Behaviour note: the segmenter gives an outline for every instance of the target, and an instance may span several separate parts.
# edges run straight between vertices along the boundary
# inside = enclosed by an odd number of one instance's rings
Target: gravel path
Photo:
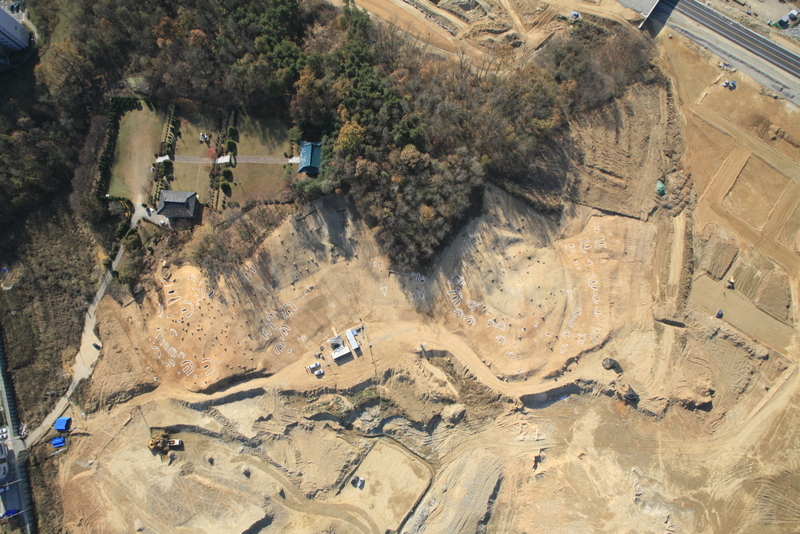
[[[289,158],[279,157],[246,156],[238,156],[234,158],[237,163],[249,163],[272,164],[283,164],[291,162]],[[192,156],[184,156],[177,155],[174,157],[175,162],[198,163],[208,163],[211,161],[207,158]]]

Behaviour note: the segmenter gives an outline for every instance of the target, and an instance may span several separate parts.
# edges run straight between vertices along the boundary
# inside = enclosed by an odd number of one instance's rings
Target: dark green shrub
[[[142,248],[142,244],[141,239],[138,233],[135,229],[123,240],[123,245],[127,251],[136,251]]]
[[[135,283],[138,279],[138,273],[135,268],[130,265],[126,265],[118,274],[117,278],[119,282],[124,284],[131,285]]]
[[[119,224],[115,232],[115,235],[118,239],[122,239],[127,233],[130,228],[130,225],[128,221],[123,221],[119,223]]]
[[[101,202],[96,196],[88,195],[81,201],[80,208],[80,214],[86,221],[92,224],[100,223],[108,214],[108,212],[106,204]]]
[[[299,144],[302,139],[303,133],[301,129],[297,126],[292,126],[287,132],[287,137],[290,142],[294,144]]]

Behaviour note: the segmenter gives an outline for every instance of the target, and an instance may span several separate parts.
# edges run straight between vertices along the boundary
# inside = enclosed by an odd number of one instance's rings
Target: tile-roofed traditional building
[[[194,218],[196,215],[198,201],[196,192],[162,190],[160,194],[157,210],[157,214],[170,218]]]

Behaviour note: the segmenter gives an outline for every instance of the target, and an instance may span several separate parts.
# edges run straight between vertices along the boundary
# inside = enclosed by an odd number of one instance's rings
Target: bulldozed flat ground
[[[228,221],[211,217],[178,249],[166,238],[154,253],[158,259],[136,297],[106,297],[97,313],[103,355],[71,416],[76,419],[68,450],[55,456],[67,530],[74,532],[323,532],[338,533],[609,532],[764,533],[795,532],[800,521],[800,382],[797,327],[800,262],[800,136],[797,109],[764,93],[758,84],[740,75],[737,91],[723,90],[719,60],[681,39],[662,35],[657,42],[658,62],[671,81],[667,88],[634,86],[609,109],[571,124],[586,165],[573,171],[577,195],[559,216],[545,216],[493,187],[487,190],[483,211],[452,241],[431,273],[394,272],[368,229],[343,198],[332,196],[286,216],[278,206],[259,206]],[[636,17],[614,2],[417,3],[436,13],[466,11],[436,24],[407,3],[362,4],[376,16],[414,26],[419,37],[444,50],[460,39],[477,53],[488,46],[478,24],[502,19],[524,44],[519,54],[560,27],[555,15],[577,10],[621,20]],[[264,219],[282,221],[249,253],[212,270],[194,267],[187,253],[212,236],[233,248]],[[329,339],[360,327],[359,350],[334,362]],[[184,440],[182,446],[159,455],[146,448],[154,431]],[[666,196],[655,195],[656,180],[666,183]],[[307,369],[315,361],[325,373],[319,378]],[[605,370],[605,357],[618,363]]]

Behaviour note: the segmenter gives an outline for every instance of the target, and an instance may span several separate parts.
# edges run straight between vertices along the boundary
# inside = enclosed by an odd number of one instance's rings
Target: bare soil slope
[[[683,249],[673,247],[674,233],[655,234],[656,224],[597,212],[578,205],[558,219],[548,219],[497,190],[488,191],[485,213],[468,227],[430,275],[390,272],[367,229],[342,204],[323,202],[286,220],[261,246],[270,263],[249,262],[210,285],[194,267],[163,268],[141,303],[106,303],[100,322],[107,351],[93,378],[92,396],[110,403],[115,376],[122,382],[160,383],[159,387],[84,418],[73,414],[89,435],[73,435],[70,450],[59,458],[67,526],[75,532],[172,531],[214,532],[222,528],[269,532],[326,529],[331,532],[437,532],[512,531],[527,528],[560,532],[579,521],[597,531],[654,530],[658,524],[689,532],[722,532],[704,519],[707,506],[728,514],[728,505],[700,499],[688,503],[681,495],[722,484],[706,474],[735,467],[748,447],[764,446],[755,430],[773,420],[765,415],[778,399],[789,400],[796,375],[791,361],[712,317],[688,311],[669,324],[655,319],[654,255],[666,250],[666,261],[684,263]],[[332,362],[328,338],[363,323],[357,355]],[[145,448],[153,431],[165,431],[185,444],[161,457]],[[305,368],[317,360],[326,374],[318,379]],[[242,381],[214,394],[214,382]],[[605,356],[619,361],[616,371],[600,365]],[[708,453],[717,444],[733,451],[722,456]],[[366,479],[363,489],[350,484],[354,476]],[[752,425],[755,433],[741,434],[740,424]],[[739,496],[756,507],[756,494]],[[112,359],[141,361],[123,367]]]

